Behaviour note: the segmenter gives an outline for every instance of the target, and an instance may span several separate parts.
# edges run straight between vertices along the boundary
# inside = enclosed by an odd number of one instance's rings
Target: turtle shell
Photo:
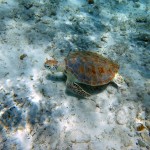
[[[66,71],[70,71],[71,73],[75,75],[75,76],[78,80],[81,83],[93,86],[97,86],[106,84],[110,82],[115,76],[119,69],[119,65],[113,61],[106,58],[96,53],[87,51],[77,51],[79,52],[74,52],[69,54],[67,58],[65,59],[66,65]]]

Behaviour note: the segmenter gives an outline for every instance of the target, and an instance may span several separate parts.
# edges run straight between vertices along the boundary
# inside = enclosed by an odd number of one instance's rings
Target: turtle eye
[[[44,63],[44,67],[48,69],[52,69],[51,68],[49,65],[45,64]]]

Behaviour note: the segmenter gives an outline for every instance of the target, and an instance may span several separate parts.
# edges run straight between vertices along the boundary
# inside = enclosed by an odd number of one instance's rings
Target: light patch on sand
[[[81,0],[68,0],[69,3],[71,3],[71,5],[81,6],[82,2]]]
[[[27,133],[28,129],[24,128],[26,129],[17,130],[17,132],[12,136],[15,137],[17,140],[18,138],[19,143],[21,144],[24,149],[25,150],[30,150],[32,145],[31,141],[32,142],[31,136],[30,138],[28,135],[28,131]]]
[[[96,40],[96,36],[92,35],[88,37],[91,39],[89,40],[95,41]]]

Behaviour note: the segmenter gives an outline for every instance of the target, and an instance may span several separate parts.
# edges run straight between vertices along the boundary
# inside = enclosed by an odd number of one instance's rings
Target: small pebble
[[[143,141],[139,139],[138,142],[138,143],[141,147],[145,147],[146,145]]]
[[[107,37],[101,37],[101,41],[106,42],[107,42]]]
[[[137,131],[143,131],[145,128],[146,127],[142,124],[139,124],[136,128]]]
[[[27,54],[23,54],[20,56],[20,60],[23,60],[26,56],[27,58]]]

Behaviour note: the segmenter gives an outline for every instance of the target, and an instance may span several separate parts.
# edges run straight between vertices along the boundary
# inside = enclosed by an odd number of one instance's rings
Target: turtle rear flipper
[[[77,83],[73,82],[67,82],[66,85],[67,85],[67,89],[71,92],[78,95],[82,97],[87,97],[91,96],[91,95],[82,89]]]
[[[122,76],[118,73],[117,72],[113,80],[111,81],[115,84],[116,84],[117,89],[119,89],[124,83],[125,85],[125,82]]]

